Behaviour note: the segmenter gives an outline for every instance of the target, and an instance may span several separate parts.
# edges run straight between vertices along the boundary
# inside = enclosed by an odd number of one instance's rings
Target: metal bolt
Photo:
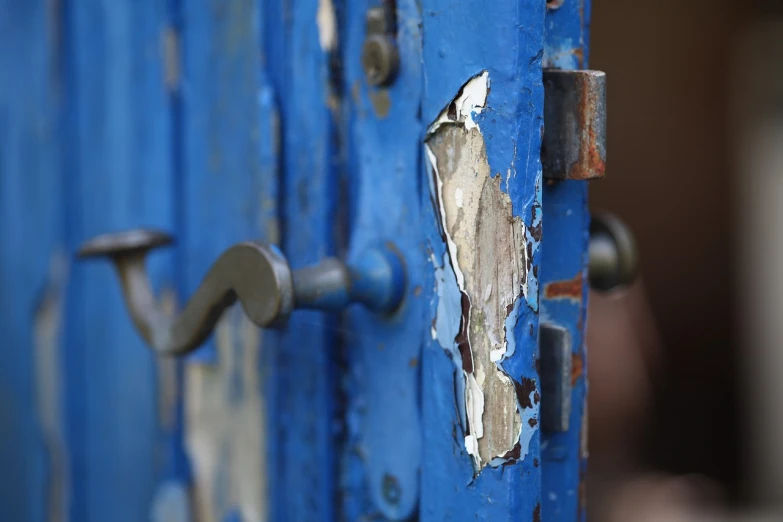
[[[374,86],[387,86],[391,84],[396,76],[399,64],[399,55],[395,44],[389,36],[380,34],[368,34],[363,44],[362,57],[362,64],[368,84]]]

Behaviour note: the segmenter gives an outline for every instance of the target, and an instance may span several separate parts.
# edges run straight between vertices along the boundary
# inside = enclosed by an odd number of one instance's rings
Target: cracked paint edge
[[[439,223],[447,248],[442,265],[438,266],[436,258],[431,257],[436,270],[436,292],[439,298],[437,313],[431,332],[433,338],[448,350],[459,369],[463,364],[459,348],[455,350],[456,336],[463,327],[448,312],[443,304],[447,279],[444,275],[446,267],[451,267],[458,292],[449,291],[461,297],[465,296],[470,304],[466,320],[465,331],[470,332],[470,311],[472,304],[465,287],[465,275],[459,264],[457,254],[458,247],[448,229],[444,199],[443,182],[435,153],[427,142],[445,124],[460,124],[468,131],[475,128],[481,135],[481,130],[475,118],[486,106],[490,85],[488,71],[483,71],[466,82],[451,103],[445,107],[428,129],[425,139],[425,151],[432,173],[429,179],[431,193],[437,197]],[[475,470],[480,471],[483,467],[478,444],[484,433],[483,419],[485,404],[484,395],[474,375],[462,369],[463,381],[460,392],[464,395],[464,401],[458,401],[465,432],[465,449],[472,458]],[[513,381],[499,364],[514,354],[516,347],[513,331],[519,319],[522,298],[528,302],[528,260],[527,243],[533,238],[523,221],[519,219],[518,223],[523,234],[522,263],[522,279],[518,292],[513,292],[512,303],[504,320],[502,348],[490,350],[490,359],[498,371],[497,378],[513,386]],[[505,454],[490,459],[485,465],[496,467],[517,459],[524,459],[528,452],[529,445],[537,429],[538,401],[533,401],[535,392],[531,392],[528,399],[532,407],[526,408],[516,399],[516,412],[520,419],[515,445]],[[457,188],[455,195],[457,208],[462,209],[465,203],[463,189]],[[444,315],[449,315],[450,324],[458,326],[443,332]],[[486,302],[493,291],[490,283],[484,292]],[[455,301],[453,294],[450,305],[456,309]],[[470,357],[474,356],[468,342]],[[525,429],[526,423],[532,429]]]

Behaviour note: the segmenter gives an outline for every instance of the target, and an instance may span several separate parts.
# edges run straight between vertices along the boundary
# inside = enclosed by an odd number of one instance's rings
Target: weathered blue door
[[[583,339],[589,215],[586,208],[587,181],[544,179],[541,159],[544,122],[544,68],[586,68],[590,0],[390,0],[383,2],[336,0],[0,0],[0,519],[10,521],[262,521],[415,520],[575,521],[583,519],[585,465]],[[203,346],[184,358],[157,356],[136,332],[109,262],[79,262],[73,254],[91,236],[141,226],[163,229],[176,237],[176,247],[150,256],[149,273],[156,293],[153,305],[174,315],[185,306],[216,259],[234,243],[255,239],[277,244],[293,271],[331,256],[358,265],[367,249],[390,248],[404,263],[401,304],[391,313],[355,304],[340,312],[297,310],[285,321],[261,330],[237,304],[225,311]],[[561,336],[553,342],[568,351],[554,362],[569,370],[560,418],[552,429],[542,425],[542,394],[539,340],[542,325]]]

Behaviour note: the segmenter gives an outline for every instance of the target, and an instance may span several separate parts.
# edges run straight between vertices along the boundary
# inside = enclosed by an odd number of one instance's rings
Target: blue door
[[[548,171],[560,149],[542,146],[545,112],[583,83],[558,83],[556,70],[587,69],[589,0],[384,0],[170,0],[116,1],[1,0],[0,5],[0,403],[0,519],[11,521],[268,521],[417,520],[582,521],[586,456],[584,346],[589,226],[586,180],[602,173],[603,151],[581,151],[592,138],[578,135],[578,159],[596,170],[586,173]],[[166,231],[176,243],[145,258],[133,249],[134,267],[76,260],[80,245],[96,235],[141,227]],[[273,265],[279,306],[265,323],[257,318],[248,267],[226,253],[244,249]],[[166,355],[192,304],[200,331]],[[558,137],[572,128],[558,119],[545,135]],[[134,293],[148,276],[151,292]],[[215,277],[228,285],[213,296]]]

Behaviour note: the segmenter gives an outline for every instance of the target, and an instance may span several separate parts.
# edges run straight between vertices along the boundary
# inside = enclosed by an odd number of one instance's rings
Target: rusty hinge
[[[544,112],[544,132],[541,157],[544,178],[556,180],[592,180],[604,177],[606,154],[606,76],[604,72],[588,70],[567,70],[545,69],[543,75],[545,93]]]

